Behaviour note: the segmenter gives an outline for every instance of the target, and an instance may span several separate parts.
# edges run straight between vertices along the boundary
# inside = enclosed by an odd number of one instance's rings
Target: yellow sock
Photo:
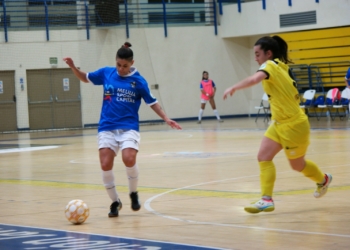
[[[306,160],[306,164],[304,168],[304,169],[300,172],[304,174],[304,176],[309,178],[315,182],[318,183],[322,184],[324,181],[325,175],[319,168],[315,163],[309,160]]]
[[[271,161],[261,161],[263,162],[259,162],[260,168],[260,178],[261,192],[262,196],[268,196],[272,197],[275,179],[276,179],[276,171],[274,163]]]

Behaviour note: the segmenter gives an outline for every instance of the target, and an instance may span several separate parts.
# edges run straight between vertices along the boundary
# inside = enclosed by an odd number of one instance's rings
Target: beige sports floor
[[[128,195],[126,174],[119,155],[116,159],[114,170],[123,207],[118,218],[107,218],[110,201],[103,187],[99,165],[96,137],[97,129],[7,134],[0,134],[0,223],[100,234],[231,249],[350,249],[350,121],[345,121],[309,118],[312,128],[310,145],[307,158],[316,162],[322,170],[333,174],[333,181],[327,195],[320,199],[313,198],[314,184],[300,174],[291,170],[282,151],[275,159],[277,170],[277,180],[275,184],[275,212],[251,215],[243,211],[243,206],[260,198],[259,171],[256,158],[261,139],[267,126],[261,117],[255,124],[254,118],[225,119],[225,123],[218,123],[214,120],[204,120],[200,126],[195,121],[181,122],[183,131],[170,130],[165,124],[141,126],[141,145],[137,160],[140,170],[139,191],[142,208],[137,213],[131,210]],[[70,224],[64,217],[64,206],[72,199],[83,199],[90,208],[90,216],[84,224],[77,226]]]

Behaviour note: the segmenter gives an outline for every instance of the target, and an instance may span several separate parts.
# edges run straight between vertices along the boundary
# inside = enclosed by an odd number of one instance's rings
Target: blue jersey
[[[348,86],[350,86],[350,68],[349,68],[345,77],[345,78],[347,81]]]
[[[103,85],[104,91],[104,95],[98,130],[99,132],[120,129],[128,130],[129,129],[139,131],[139,118],[138,113],[141,102],[141,98],[150,106],[158,102],[157,101],[150,92],[147,81],[140,75],[136,68],[131,67],[131,73],[126,76],[119,76],[115,67],[105,67],[92,72],[87,73],[87,79],[95,85]]]

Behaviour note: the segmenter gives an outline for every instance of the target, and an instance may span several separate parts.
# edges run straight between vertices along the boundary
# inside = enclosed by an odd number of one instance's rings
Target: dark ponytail
[[[126,61],[132,61],[133,59],[133,51],[129,48],[132,46],[131,43],[127,42],[125,42],[123,46],[122,44],[122,47],[117,51],[116,58],[128,60]]]
[[[269,50],[271,51],[273,55],[272,59],[277,58],[281,60],[283,62],[287,64],[288,63],[293,63],[288,57],[288,47],[287,43],[280,37],[278,36],[268,37],[270,36],[266,36],[261,38],[255,43],[255,46],[260,45],[260,47],[265,53]]]
[[[278,43],[279,50],[279,54],[278,58],[285,63],[293,63],[288,57],[288,45],[281,37],[277,36],[273,36],[272,38]]]

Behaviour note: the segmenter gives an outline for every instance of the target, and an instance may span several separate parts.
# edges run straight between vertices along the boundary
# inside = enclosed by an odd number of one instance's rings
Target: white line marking
[[[253,175],[249,176],[238,177],[227,179],[207,182],[196,184],[170,190],[154,196],[146,200],[144,204],[144,208],[156,215],[164,218],[179,221],[196,224],[209,225],[229,227],[238,228],[252,229],[259,230],[272,231],[284,233],[304,234],[315,235],[331,236],[338,237],[350,238],[350,235],[340,234],[336,234],[317,232],[304,231],[273,228],[269,228],[250,226],[246,226],[230,224],[215,223],[209,222],[203,222],[183,219],[171,216],[166,215],[156,211],[151,207],[151,202],[156,199],[166,194],[180,190],[189,188],[208,184],[228,181],[233,180],[256,177],[260,175]],[[350,164],[343,164],[338,166],[326,167],[327,168],[332,168],[350,165]],[[282,173],[291,172],[289,171],[283,171]]]
[[[9,153],[26,152],[42,150],[52,149],[60,147],[61,146],[44,146],[40,147],[31,147],[19,148],[3,149],[0,150],[0,154]]]

